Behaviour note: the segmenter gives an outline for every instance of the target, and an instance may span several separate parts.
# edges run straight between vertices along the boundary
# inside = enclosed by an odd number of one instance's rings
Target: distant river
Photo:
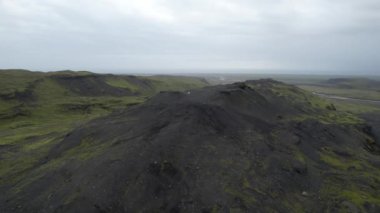
[[[321,93],[314,92],[312,93],[321,97],[332,99],[340,100],[345,101],[350,101],[366,103],[375,104],[379,104],[380,106],[380,100],[361,99],[355,98],[345,97],[333,95]]]

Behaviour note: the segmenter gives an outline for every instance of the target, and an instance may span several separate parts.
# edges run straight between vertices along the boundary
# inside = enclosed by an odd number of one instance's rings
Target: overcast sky
[[[212,70],[240,70],[260,72],[285,72],[347,74],[380,74],[380,0],[374,0],[149,0],[0,0],[0,68],[22,68],[36,70],[53,70],[72,69],[76,70],[117,71],[161,70],[170,71],[185,70],[189,71]]]

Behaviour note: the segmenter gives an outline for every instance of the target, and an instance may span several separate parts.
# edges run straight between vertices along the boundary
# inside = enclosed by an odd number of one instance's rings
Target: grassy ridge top
[[[25,70],[0,70],[0,125],[8,124],[28,116],[37,116],[48,117],[65,114],[90,114],[91,110],[110,111],[115,108],[124,107],[132,102],[137,103],[154,94],[161,91],[172,90],[183,90],[202,87],[208,85],[206,81],[200,78],[184,77],[172,77],[158,76],[144,77],[113,75],[106,75],[96,74],[85,71],[76,72],[70,71],[63,71],[43,73],[44,72],[33,72]]]
[[[173,76],[144,76],[146,77],[123,75],[101,74],[97,74],[86,71],[80,71],[76,72],[68,70],[64,71],[50,72],[45,73],[41,72],[33,72],[25,70],[0,70],[0,96],[13,96],[12,92],[21,92],[31,85],[37,80],[55,80],[57,84],[61,83],[61,86],[65,87],[70,90],[70,86],[79,86],[72,84],[79,83],[86,84],[87,89],[98,90],[106,90],[104,87],[108,86],[116,88],[120,88],[127,91],[133,90],[141,95],[150,95],[159,91],[172,90],[183,90],[205,86],[209,84],[204,79],[195,77]],[[112,93],[107,95],[113,96],[116,95]],[[65,79],[67,82],[62,83]]]

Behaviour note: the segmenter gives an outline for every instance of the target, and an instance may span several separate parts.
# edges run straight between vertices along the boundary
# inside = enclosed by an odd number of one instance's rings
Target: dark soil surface
[[[362,114],[361,116],[369,125],[371,129],[371,131],[375,138],[377,143],[380,144],[380,113],[365,113],[367,114]]]
[[[141,105],[132,106],[128,110],[95,120],[73,131],[51,149],[48,156],[42,157],[39,165],[30,172],[29,178],[18,183],[0,196],[1,212],[208,212],[355,212],[363,211],[380,212],[379,197],[380,181],[370,173],[380,169],[380,156],[366,147],[373,142],[373,133],[363,124],[353,125],[321,122],[316,119],[297,120],[292,118],[303,115],[311,115],[323,112],[301,103],[281,98],[269,88],[277,82],[263,80],[212,87],[184,92],[162,92]],[[109,89],[95,91],[90,88],[92,83],[97,84],[96,77],[81,78],[69,86],[74,91],[80,86],[80,91],[89,95],[95,95],[100,93],[125,94],[129,91]],[[262,89],[252,89],[249,84],[262,85]],[[351,192],[367,199],[351,197]],[[67,80],[58,78],[61,83]],[[296,92],[296,88],[288,87]]]

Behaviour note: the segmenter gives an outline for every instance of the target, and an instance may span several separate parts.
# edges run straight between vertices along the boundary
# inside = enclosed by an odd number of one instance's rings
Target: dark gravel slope
[[[297,94],[302,92],[293,87],[267,80],[212,87],[186,92],[162,92],[145,103],[94,121],[73,131],[51,149],[48,156],[41,158],[41,165],[30,172],[30,179],[21,182],[5,193],[0,201],[4,207],[3,212],[335,212],[340,211],[357,212],[362,211],[379,212],[380,156],[375,154],[377,148],[364,124],[327,123],[309,117],[323,114],[329,110],[316,108],[298,101],[281,98],[271,87],[278,84]],[[300,119],[307,115],[309,119]]]

